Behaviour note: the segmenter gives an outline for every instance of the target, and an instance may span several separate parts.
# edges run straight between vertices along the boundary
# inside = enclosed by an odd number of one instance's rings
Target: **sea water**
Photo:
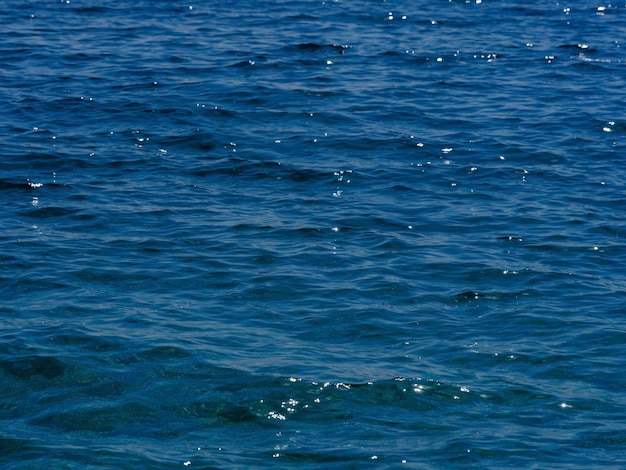
[[[626,222],[626,45],[626,4],[591,0],[524,2],[505,0],[358,1],[282,0],[181,1],[6,0],[0,13],[0,216],[0,466],[7,469],[314,468],[624,468],[626,464]]]

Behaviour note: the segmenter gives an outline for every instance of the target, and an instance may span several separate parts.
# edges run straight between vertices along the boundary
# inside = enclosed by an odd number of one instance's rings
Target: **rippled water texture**
[[[568,2],[458,1],[213,1],[196,4],[177,1],[8,1],[0,11],[0,212],[0,465],[5,469],[294,468],[625,468],[626,460],[625,209],[626,5],[577,0]]]

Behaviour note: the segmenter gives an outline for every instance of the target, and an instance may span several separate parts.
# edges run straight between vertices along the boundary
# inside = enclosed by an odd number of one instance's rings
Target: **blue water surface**
[[[362,1],[300,0],[184,2],[180,1],[6,0],[0,12],[0,385],[0,466],[5,469],[316,468],[624,468],[626,464],[626,243],[626,165],[626,5],[595,1],[521,2],[506,0]]]

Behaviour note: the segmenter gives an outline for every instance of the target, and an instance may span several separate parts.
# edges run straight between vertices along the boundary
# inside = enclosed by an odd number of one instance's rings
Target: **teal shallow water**
[[[0,462],[4,468],[521,468],[623,468],[626,445],[624,378],[625,225],[624,168],[624,7],[579,1],[566,5],[521,6],[515,2],[271,2],[262,6],[242,0],[227,5],[196,5],[177,2],[9,4],[0,15],[3,32],[1,81],[0,240]]]

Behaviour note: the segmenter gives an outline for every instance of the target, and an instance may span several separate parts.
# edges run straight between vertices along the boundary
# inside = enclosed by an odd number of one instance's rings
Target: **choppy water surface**
[[[41,2],[8,0],[1,12],[0,79],[0,211],[0,463],[6,469],[184,468],[623,468],[626,463],[625,261],[626,5],[580,0],[566,2],[460,1],[355,1],[105,2],[87,1]]]

